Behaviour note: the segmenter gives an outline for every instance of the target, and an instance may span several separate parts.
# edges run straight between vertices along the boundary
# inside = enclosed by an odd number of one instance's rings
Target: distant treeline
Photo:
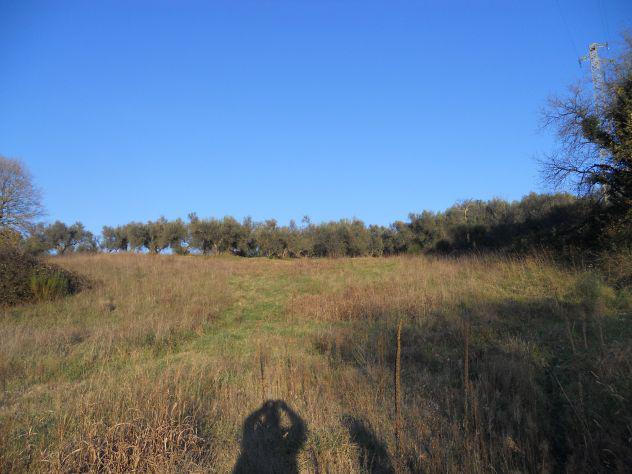
[[[502,199],[462,201],[442,212],[425,211],[419,214],[410,214],[408,221],[396,221],[391,226],[367,225],[356,218],[315,224],[306,217],[298,224],[293,221],[283,227],[273,219],[258,223],[247,217],[241,223],[232,217],[200,219],[196,214],[190,214],[187,221],[160,219],[144,223],[134,222],[115,227],[105,226],[97,238],[80,223],[68,225],[58,221],[50,225],[38,225],[25,244],[33,252],[54,251],[58,254],[83,251],[171,253],[180,254],[231,254],[248,257],[341,257],[374,256],[427,253],[451,253],[473,251],[499,251],[520,252],[544,248],[566,252],[570,250],[603,247],[604,228],[597,219],[599,204],[596,199],[565,194],[532,194],[512,203]],[[610,244],[614,236],[606,236]]]

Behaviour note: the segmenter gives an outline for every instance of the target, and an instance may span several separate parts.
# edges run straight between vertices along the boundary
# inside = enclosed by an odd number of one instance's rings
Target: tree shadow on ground
[[[562,305],[552,298],[533,298],[521,300],[509,298],[500,300],[478,301],[475,308],[461,314],[438,311],[425,319],[405,318],[401,336],[401,381],[405,407],[424,407],[428,419],[409,419],[408,443],[402,453],[404,462],[414,473],[421,469],[421,461],[440,469],[444,458],[464,466],[471,459],[484,459],[495,471],[504,472],[513,469],[567,471],[577,472],[586,470],[611,471],[630,465],[629,429],[632,412],[629,407],[630,381],[629,349],[632,332],[631,317],[623,305],[622,316],[586,316],[583,308],[572,302]],[[356,368],[371,389],[383,391],[385,397],[393,396],[390,388],[397,352],[396,338],[399,315],[387,315],[381,319],[366,319],[319,334],[314,340],[316,349],[329,357],[332,367],[351,366]],[[370,438],[354,437],[350,428],[351,439],[365,452],[368,461],[377,457]],[[434,434],[420,435],[423,422],[433,423]],[[368,472],[392,472],[369,467]],[[433,453],[427,454],[426,446],[433,444]]]
[[[390,474],[395,472],[392,465],[385,443],[379,439],[373,431],[360,419],[350,416],[344,416],[342,422],[349,432],[350,440],[359,447],[358,463],[365,468],[367,473],[374,474]]]
[[[233,470],[233,474],[260,473],[298,473],[297,454],[307,439],[307,427],[304,421],[282,400],[268,400],[260,408],[249,415],[244,422],[241,446],[241,454]]]

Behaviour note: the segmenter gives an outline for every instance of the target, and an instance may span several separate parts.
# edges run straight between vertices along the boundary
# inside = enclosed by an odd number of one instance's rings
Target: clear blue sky
[[[0,154],[23,159],[43,191],[49,220],[82,221],[95,232],[103,225],[167,217],[184,217],[193,210],[201,216],[251,216],[256,220],[273,217],[284,223],[307,214],[317,221],[356,216],[370,223],[387,224],[414,211],[443,209],[459,199],[501,197],[514,200],[533,190],[542,191],[534,156],[551,148],[551,136],[539,131],[539,110],[551,93],[560,92],[583,75],[576,60],[592,41],[620,41],[619,32],[632,26],[632,0],[458,1],[263,1],[192,1],[182,0],[60,1],[0,0]]]

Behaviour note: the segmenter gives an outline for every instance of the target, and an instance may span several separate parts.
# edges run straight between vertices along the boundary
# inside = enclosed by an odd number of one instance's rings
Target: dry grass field
[[[538,258],[471,257],[445,260],[425,257],[288,260],[102,254],[56,258],[52,261],[93,281],[92,287],[73,296],[0,310],[0,472],[73,472],[86,471],[137,472],[533,472],[626,471],[632,464],[632,298],[628,290],[611,288],[591,273],[564,269]],[[397,326],[402,322],[398,350]]]

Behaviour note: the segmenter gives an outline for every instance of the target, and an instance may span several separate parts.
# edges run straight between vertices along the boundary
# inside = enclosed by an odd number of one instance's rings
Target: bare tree
[[[571,93],[564,97],[553,98],[544,113],[544,125],[555,129],[558,139],[558,148],[541,162],[544,178],[556,185],[567,183],[574,184],[581,193],[590,193],[597,189],[601,190],[596,196],[605,199],[609,213],[620,218],[630,218],[632,203],[632,37],[627,37],[624,51],[621,57],[606,67],[603,95],[599,104],[595,104],[591,95],[584,89],[578,86],[571,89]]]
[[[32,183],[31,175],[20,161],[0,156],[0,230],[9,230],[22,233],[27,232],[33,224],[33,220],[43,214],[43,208],[41,204],[41,193]]]

